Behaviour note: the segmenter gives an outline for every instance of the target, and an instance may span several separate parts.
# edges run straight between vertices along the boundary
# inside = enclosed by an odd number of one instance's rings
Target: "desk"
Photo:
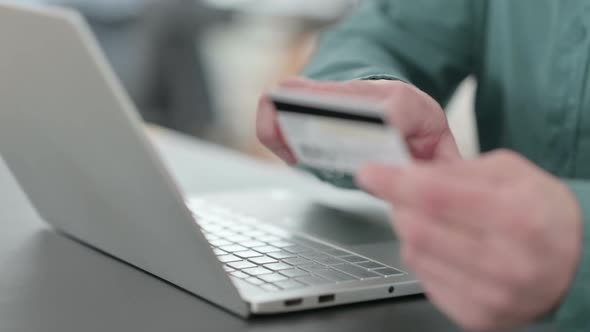
[[[5,165],[0,163],[0,332],[136,331],[140,332],[161,331],[336,331],[391,331],[415,332],[435,331],[460,331],[421,296],[308,312],[255,319],[247,321],[238,318],[158,279],[73,241],[52,230],[44,224],[28,204],[25,197],[8,174]],[[293,188],[305,186],[306,179],[285,169],[263,164],[232,152],[165,131],[159,131],[151,136],[186,193],[201,193],[243,188],[284,186]],[[539,326],[525,331],[553,331]]]

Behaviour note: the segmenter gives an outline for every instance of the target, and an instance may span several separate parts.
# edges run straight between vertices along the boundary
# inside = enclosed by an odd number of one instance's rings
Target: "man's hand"
[[[431,161],[460,159],[458,149],[444,113],[439,105],[425,93],[410,85],[399,81],[361,81],[335,82],[319,82],[298,78],[283,81],[281,87],[296,89],[326,94],[338,94],[366,99],[382,105],[387,112],[385,117],[390,124],[398,128],[406,140],[414,159]],[[295,164],[296,160],[284,139],[279,128],[275,111],[269,99],[264,95],[260,100],[257,121],[257,136],[264,145],[289,164]]]
[[[477,160],[413,166],[404,170],[378,166],[368,166],[358,174],[357,181],[362,188],[394,205],[393,223],[402,241],[403,257],[407,265],[417,273],[427,294],[433,303],[463,327],[474,330],[483,330],[513,327],[531,322],[557,307],[572,281],[581,253],[581,213],[574,195],[557,179],[546,173],[513,152],[501,151],[486,155]]]

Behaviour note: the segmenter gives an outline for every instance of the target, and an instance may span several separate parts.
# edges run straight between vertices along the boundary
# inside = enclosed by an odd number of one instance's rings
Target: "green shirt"
[[[416,85],[444,105],[462,80],[469,75],[477,77],[476,116],[482,150],[487,151],[502,147],[517,151],[546,170],[562,178],[576,194],[584,214],[584,250],[575,281],[554,318],[567,332],[590,331],[590,81],[590,0],[364,0],[357,11],[322,36],[317,53],[305,71],[305,75],[322,80],[379,79],[400,79]]]

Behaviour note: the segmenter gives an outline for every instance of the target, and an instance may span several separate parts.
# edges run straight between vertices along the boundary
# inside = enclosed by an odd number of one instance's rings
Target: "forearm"
[[[359,9],[348,18],[322,35],[318,49],[303,74],[309,77],[321,80],[386,79],[399,79],[414,84],[442,104],[446,102],[460,81],[474,71],[477,36],[480,32],[479,22],[482,22],[483,10],[482,2],[475,0],[452,0],[443,2],[428,0],[372,0],[362,2]]]

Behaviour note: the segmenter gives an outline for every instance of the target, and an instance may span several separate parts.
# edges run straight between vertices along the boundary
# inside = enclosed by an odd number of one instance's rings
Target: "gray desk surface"
[[[48,228],[33,211],[4,166],[0,162],[0,332],[137,331],[145,332],[154,331],[365,331],[460,331],[421,296],[294,314],[244,321],[156,278],[75,242]],[[198,193],[259,187],[304,187],[307,180],[283,169],[265,165],[234,153],[167,132],[153,135],[155,143],[186,193]],[[532,328],[527,331],[546,331],[546,328]]]

